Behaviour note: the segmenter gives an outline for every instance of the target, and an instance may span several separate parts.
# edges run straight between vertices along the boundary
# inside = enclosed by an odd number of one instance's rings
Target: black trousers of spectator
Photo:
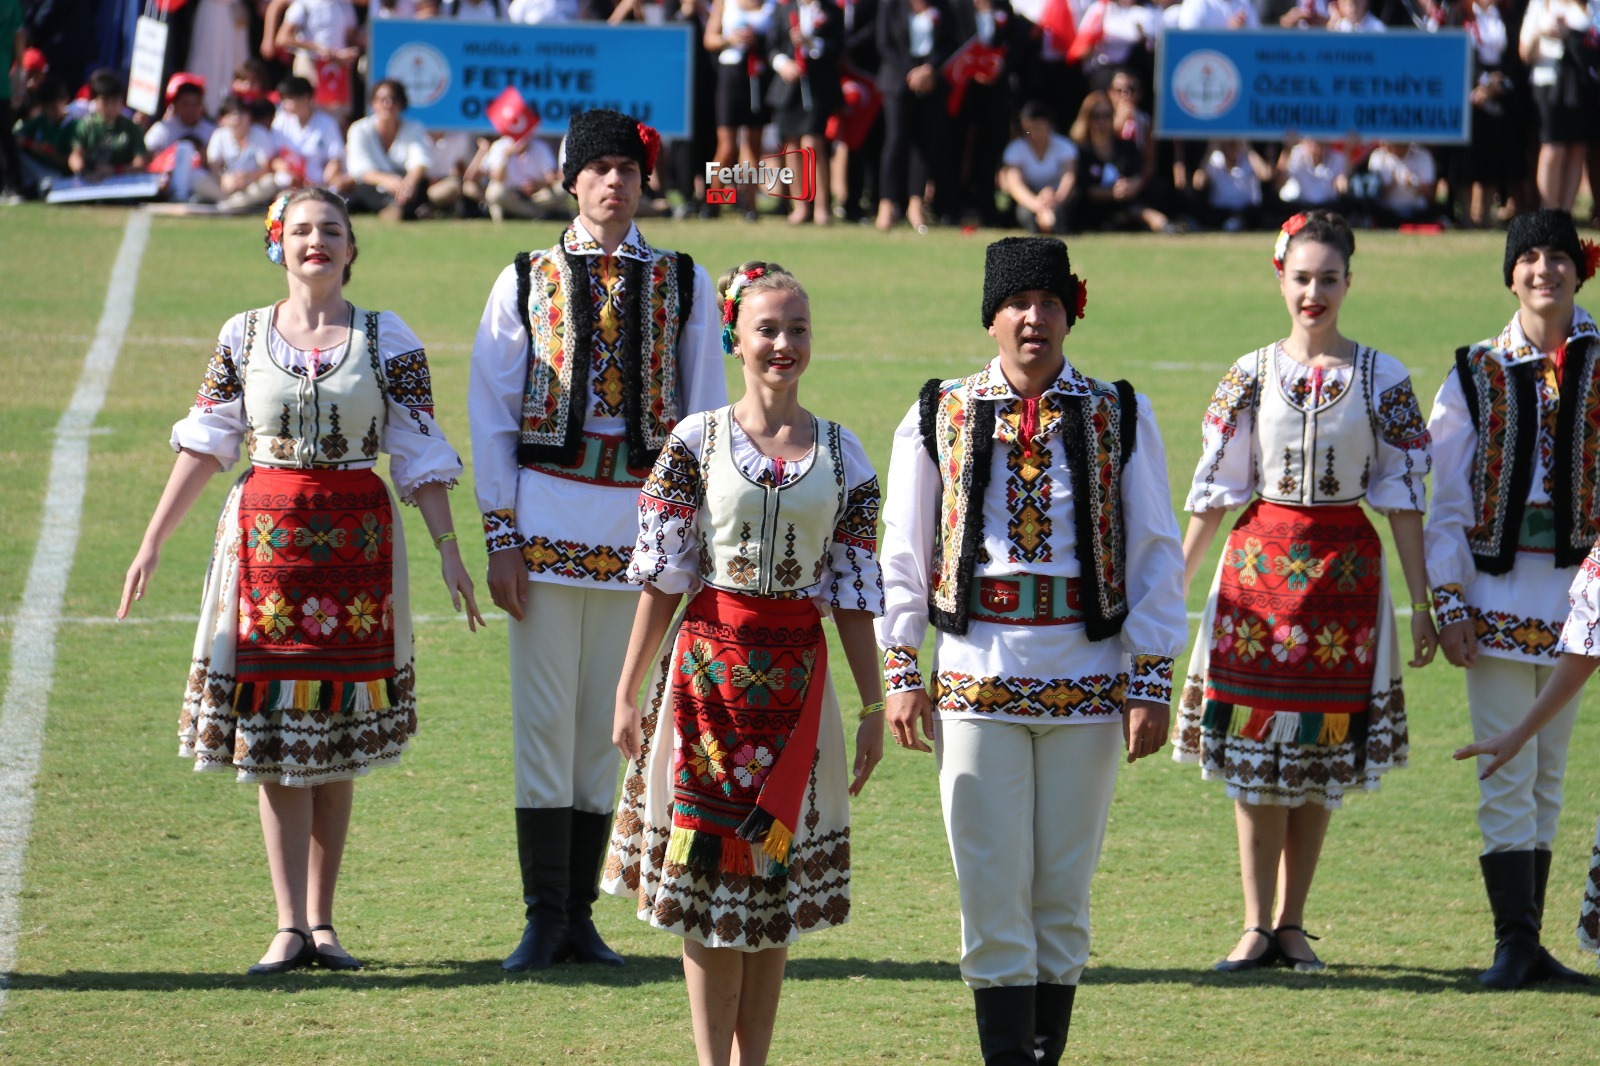
[[[881,197],[903,209],[910,195],[923,196],[929,180],[935,183],[934,215],[941,217],[952,215],[953,171],[951,146],[946,138],[948,123],[943,88],[921,96],[901,86],[885,94],[883,115],[885,134],[880,177]]]
[[[974,209],[984,226],[999,227],[1007,224],[996,205],[996,177],[1011,130],[1011,96],[1008,86],[1003,81],[988,85],[970,83],[956,119],[955,135],[950,138],[957,152],[957,203],[952,206],[959,213]]]
[[[850,150],[846,162],[846,188],[842,206],[847,220],[858,221],[871,215],[881,197],[880,169],[884,146],[884,117],[881,110],[867,135],[863,139],[858,149]]]
[[[0,100],[0,193],[16,193],[21,192],[25,183],[19,149],[13,133],[13,125],[14,119],[11,99]]]

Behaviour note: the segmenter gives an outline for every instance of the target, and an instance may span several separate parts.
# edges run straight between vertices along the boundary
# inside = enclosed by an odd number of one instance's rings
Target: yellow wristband
[[[457,534],[453,531],[448,531],[434,538],[434,543],[436,548],[442,547],[442,544],[448,541],[454,541],[458,540]]]
[[[865,721],[866,718],[875,713],[882,712],[885,706],[883,701],[881,700],[870,704],[866,705],[861,708],[858,715],[858,721]]]
[[[1432,605],[1425,600],[1420,602],[1413,602],[1411,606],[1414,612],[1427,613],[1431,613],[1432,609]]]

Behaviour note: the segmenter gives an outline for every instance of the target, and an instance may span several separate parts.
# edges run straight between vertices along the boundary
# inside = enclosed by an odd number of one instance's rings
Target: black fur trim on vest
[[[1500,551],[1497,555],[1472,553],[1478,572],[1495,575],[1509,573],[1514,565],[1520,532],[1532,479],[1539,414],[1533,370],[1538,364],[1525,363],[1518,366],[1503,368],[1511,395],[1509,402],[1516,405],[1518,432],[1514,440],[1506,442],[1506,461],[1512,464],[1508,495],[1505,501]],[[1470,365],[1470,347],[1461,347],[1456,351],[1456,370],[1475,431],[1481,435],[1480,414],[1480,397]]]
[[[518,443],[517,453],[518,463],[545,462],[567,465],[576,462],[582,446],[583,427],[588,404],[591,352],[594,324],[594,316],[587,260],[563,249],[567,274],[571,278],[572,292],[564,294],[566,319],[563,339],[573,359],[572,384],[564,442],[559,445]],[[519,315],[528,337],[528,363],[532,366],[535,335],[527,311],[531,288],[531,255],[522,251],[515,259]]]
[[[980,401],[970,409],[971,419],[970,437],[972,444],[966,505],[967,522],[962,542],[958,547],[961,563],[956,572],[957,587],[953,598],[954,610],[950,613],[929,603],[929,620],[939,630],[962,636],[968,631],[970,606],[970,588],[976,555],[981,545],[983,518],[983,503],[991,476],[996,416],[995,404]],[[931,379],[922,390],[919,412],[924,444],[938,466],[937,447],[932,435],[936,424],[935,408],[941,397],[941,379]],[[943,548],[947,553],[952,547],[947,544]]]
[[[1074,486],[1074,521],[1076,537],[1075,551],[1080,565],[1080,580],[1085,586],[1081,599],[1084,610],[1085,635],[1092,641],[1105,640],[1120,633],[1127,611],[1108,618],[1103,612],[1101,591],[1098,587],[1100,568],[1093,554],[1095,516],[1090,508],[1081,504],[1076,487],[1091,484],[1096,475],[1091,466],[1088,443],[1092,433],[1091,405],[1095,400],[1090,396],[1070,398],[1065,404],[1062,437],[1068,470]],[[1115,381],[1118,398],[1121,439],[1120,463],[1125,466],[1136,445],[1134,427],[1137,422],[1137,397],[1129,381]]]
[[[934,378],[927,381],[919,393],[919,427],[922,441],[926,451],[937,467],[939,460],[935,438],[937,405],[941,392],[942,379]]]
[[[644,291],[645,263],[629,257],[624,263],[623,280],[623,328],[624,334],[623,369],[623,409],[629,466],[635,469],[652,466],[659,450],[647,450],[644,441],[642,404],[643,310],[650,296]]]
[[[1573,545],[1575,529],[1587,524],[1587,517],[1574,513],[1577,494],[1574,484],[1579,475],[1577,468],[1578,421],[1585,413],[1581,410],[1588,398],[1589,390],[1584,387],[1584,377],[1591,372],[1589,363],[1594,341],[1589,338],[1582,338],[1567,347],[1560,383],[1556,438],[1553,460],[1553,488],[1552,495],[1556,532],[1554,565],[1558,568],[1577,566],[1587,557],[1590,548]]]
[[[691,256],[683,252],[676,252],[677,262],[678,313],[679,321],[679,333],[681,337],[693,310],[695,294],[694,275],[695,263]]]

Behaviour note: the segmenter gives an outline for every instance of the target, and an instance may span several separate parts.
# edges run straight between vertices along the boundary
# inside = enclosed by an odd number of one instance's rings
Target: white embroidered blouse
[[[1429,434],[1405,367],[1391,355],[1360,347],[1354,364],[1320,371],[1300,363],[1284,352],[1280,341],[1266,356],[1275,380],[1257,385],[1258,352],[1247,354],[1231,365],[1215,391],[1202,423],[1203,447],[1185,507],[1190,512],[1243,507],[1258,493],[1276,498],[1282,479],[1294,479],[1294,504],[1347,503],[1360,498],[1379,513],[1426,510],[1424,478],[1432,468]],[[1334,422],[1352,398],[1364,406],[1366,418],[1338,418],[1339,423],[1362,434],[1355,468],[1341,473],[1325,500],[1297,489],[1318,486],[1338,464],[1340,441],[1328,439],[1324,424]],[[1286,427],[1279,424],[1286,412],[1298,422],[1289,435],[1298,441],[1315,440],[1315,447],[1295,447],[1292,468],[1286,470],[1280,446]],[[1275,423],[1266,433],[1256,424],[1262,409],[1272,412]],[[1264,487],[1263,468],[1273,481]],[[1360,397],[1347,396],[1353,386]],[[1307,471],[1306,451],[1313,455]]]
[[[627,575],[629,582],[651,585],[666,593],[694,595],[703,587],[702,566],[709,557],[707,546],[713,531],[704,528],[709,472],[703,462],[710,442],[731,428],[731,440],[716,442],[715,447],[730,447],[734,467],[752,483],[789,487],[805,477],[832,473],[813,469],[819,449],[814,447],[801,461],[783,461],[767,457],[755,447],[726,408],[688,416],[675,428],[641,494],[637,515],[638,533]],[[882,614],[883,590],[876,550],[880,491],[877,476],[855,434],[839,426],[838,447],[843,473],[844,506],[833,518],[824,559],[801,561],[800,578],[779,596],[813,598],[821,609],[842,608]],[[751,523],[760,526],[763,515],[756,512]]]
[[[385,372],[387,417],[380,427],[378,450],[391,455],[391,475],[398,497],[410,504],[417,488],[430,482],[454,486],[464,467],[434,418],[431,378],[423,344],[397,314],[383,310],[378,325],[379,354]],[[244,351],[246,313],[232,316],[222,329],[192,409],[172,429],[170,443],[175,451],[183,447],[217,458],[225,472],[234,466],[249,432],[243,386],[235,357]],[[290,346],[261,314],[258,328],[268,329],[267,351],[275,364],[302,376],[315,365],[325,374],[348,358],[367,358],[365,337],[358,322],[350,341],[326,352],[305,352]],[[375,458],[345,465],[358,468],[375,466]]]

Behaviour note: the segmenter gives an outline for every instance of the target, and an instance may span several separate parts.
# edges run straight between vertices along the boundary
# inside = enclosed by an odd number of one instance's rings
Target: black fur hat
[[[1067,310],[1069,329],[1078,317],[1079,279],[1071,273],[1067,245],[1059,239],[1042,237],[1006,237],[987,246],[982,311],[982,323],[986,329],[993,324],[995,314],[1004,301],[1017,293],[1029,290],[1047,290],[1059,296]]]
[[[1513,267],[1523,254],[1534,248],[1551,247],[1566,253],[1578,267],[1579,288],[1585,277],[1586,259],[1573,219],[1567,211],[1556,209],[1540,209],[1514,217],[1508,225],[1504,264],[1504,280],[1507,287],[1511,287]]]
[[[640,164],[642,178],[648,181],[654,160],[646,144],[640,122],[627,115],[610,109],[593,109],[571,117],[568,131],[561,144],[560,162],[564,188],[571,193],[578,173],[595,158],[611,155],[627,156]]]

